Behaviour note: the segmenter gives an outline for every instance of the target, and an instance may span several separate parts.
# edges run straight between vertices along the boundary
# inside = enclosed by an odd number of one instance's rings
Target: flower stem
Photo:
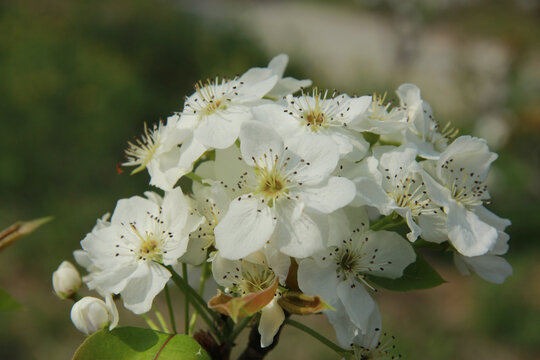
[[[160,311],[155,308],[153,308],[153,310],[161,326],[163,331],[167,333],[170,333],[170,331],[168,328],[163,316],[162,315]]]
[[[232,344],[236,338],[241,332],[249,323],[251,321],[252,317],[246,317],[235,327],[233,331],[229,336],[228,341]]]
[[[350,351],[342,348],[333,342],[317,332],[303,324],[289,318],[285,320],[285,323],[297,328],[298,329],[305,332],[321,342],[333,350],[340,355],[345,356],[351,353]]]
[[[184,318],[184,326],[185,332],[188,336],[190,334],[189,325],[189,294],[185,293],[185,297]],[[182,266],[182,276],[189,285],[188,276],[187,264],[183,263]]]
[[[168,285],[166,285],[165,288],[166,301],[167,303],[169,314],[171,326],[173,333],[175,334],[177,333],[174,315],[174,311],[172,305],[169,288],[168,289]]]
[[[184,294],[188,294],[189,292],[189,297],[186,297],[186,301],[190,302],[194,309],[198,313],[209,328],[221,341],[223,336],[217,331],[215,326],[213,320],[217,321],[216,314],[209,309],[208,308],[205,301],[197,293],[184,279],[177,274],[171,265],[165,267],[171,272],[173,282],[177,285]],[[208,316],[210,315],[213,319]]]
[[[150,319],[148,315],[144,314],[141,314],[141,315],[145,321],[152,330],[159,331],[159,328],[152,319]]]
[[[209,267],[209,263],[205,262],[204,261],[202,268],[202,270],[199,285],[198,293],[202,298],[204,292],[205,284],[209,274],[210,274]],[[192,334],[195,326],[197,317],[197,313],[195,311],[192,315],[189,326],[189,334]]]

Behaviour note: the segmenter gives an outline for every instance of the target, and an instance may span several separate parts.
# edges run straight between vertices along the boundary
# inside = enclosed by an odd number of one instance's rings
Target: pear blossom
[[[199,186],[194,184],[193,188],[194,192],[194,197],[192,205],[194,212],[199,214],[204,218],[197,229],[189,234],[189,243],[185,254],[180,258],[180,262],[198,266],[206,260],[208,250],[215,246],[215,239],[214,230],[217,225],[226,212],[233,196],[220,182],[215,181],[209,186]]]
[[[189,233],[196,229],[202,221],[201,217],[193,213],[186,199],[178,187],[166,194],[163,199],[157,196],[146,198],[137,196],[119,201],[112,216],[110,225],[88,234],[81,244],[96,270],[85,281],[91,289],[101,289],[107,293],[121,294],[125,307],[138,314],[146,312],[150,309],[153,299],[163,288],[171,275],[162,265],[174,265],[186,251]]]
[[[53,274],[52,281],[55,294],[62,299],[65,299],[73,297],[80,287],[82,283],[82,280],[79,273],[73,264],[68,261],[63,261],[57,270]]]
[[[302,95],[297,97],[290,95],[286,96],[287,107],[275,103],[260,105],[252,109],[254,115],[257,120],[270,125],[283,137],[299,136],[303,134],[311,134],[321,137],[326,137],[333,141],[338,149],[341,157],[346,157],[354,161],[361,160],[367,152],[370,144],[357,132],[347,127],[354,119],[359,115],[365,112],[372,99],[368,96],[357,98],[352,98],[345,94],[328,96],[328,91],[321,93],[316,87],[311,94],[302,91]]]
[[[458,130],[451,127],[449,123],[441,129],[439,123],[434,120],[432,112],[431,106],[421,98],[421,93],[419,88],[413,84],[402,84],[396,92],[400,100],[400,107],[406,114],[407,121],[409,125],[406,132],[406,141],[417,148],[420,156],[429,159],[437,159],[439,155],[448,145],[451,140],[456,137]]]
[[[117,308],[110,293],[106,298],[105,303],[103,300],[93,297],[85,297],[75,303],[71,310],[71,320],[77,329],[87,335],[90,335],[104,328],[111,330],[117,326],[119,319]]]
[[[399,107],[392,107],[392,102],[385,102],[386,98],[386,94],[382,95],[373,94],[370,98],[370,102],[366,110],[358,115],[355,120],[351,122],[349,126],[357,131],[374,133],[380,135],[394,135],[399,134],[407,127],[408,123],[407,114]],[[402,136],[398,136],[401,141]]]
[[[127,161],[122,164],[124,166],[138,166],[132,171],[132,175],[147,168],[151,178],[150,184],[167,191],[172,189],[180,177],[188,173],[192,170],[194,162],[208,149],[194,138],[192,130],[179,124],[180,117],[176,114],[169,117],[165,126],[160,122],[156,124],[150,129],[145,125],[144,133],[141,140],[138,139],[134,142],[128,142],[129,146],[126,151]]]
[[[278,283],[285,284],[290,264],[290,259],[272,247],[268,246],[261,250],[253,253],[245,258],[233,261],[222,257],[219,253],[215,254],[212,261],[212,271],[215,279],[218,284],[224,287],[227,293],[239,296],[245,296],[250,294],[261,293],[266,289],[271,288],[273,284]],[[269,301],[260,304],[261,318],[259,323],[258,330],[261,336],[261,347],[266,347],[272,344],[273,338],[278,331],[285,318],[285,313],[277,301],[280,295],[280,290],[276,287]]]
[[[317,222],[319,218],[347,205],[355,195],[354,183],[347,179],[330,175],[337,165],[339,154],[330,140],[307,136],[290,138],[283,140],[272,128],[259,122],[247,122],[242,127],[240,147],[243,161],[248,165],[248,170],[237,176],[237,183],[233,185],[242,193],[231,202],[226,214],[215,228],[216,246],[224,257],[235,260],[244,257],[260,249],[271,240],[278,249],[289,256],[306,257],[326,246],[327,229],[322,228],[326,221]]]
[[[379,160],[374,157],[367,158],[347,173],[353,178],[357,188],[357,204],[368,205],[377,208],[383,216],[395,212],[405,219],[411,231],[406,237],[411,241],[415,241],[422,233],[426,241],[430,241],[434,238],[437,240],[441,238],[446,239],[446,233],[437,234],[431,223],[446,220],[437,218],[446,217],[439,206],[433,203],[427,194],[426,186],[421,176],[421,168],[415,160],[418,154],[416,149],[408,146],[402,146],[398,148],[392,148],[381,155]],[[428,217],[420,226],[419,217]],[[423,234],[424,227],[429,228]]]
[[[196,141],[209,148],[225,149],[234,143],[239,135],[241,124],[253,118],[249,107],[258,102],[269,92],[273,89],[279,80],[281,67],[277,66],[272,68],[252,68],[240,77],[228,80],[216,78],[205,82],[200,82],[195,85],[195,93],[186,99],[179,124],[183,128],[192,130]]]
[[[490,198],[484,182],[491,164],[498,156],[494,153],[490,152],[485,140],[463,135],[454,141],[440,156],[436,163],[425,162],[423,176],[427,191],[433,202],[442,207],[447,215],[447,231],[450,242],[459,253],[465,256],[472,257],[484,255],[494,247],[499,235],[497,228],[481,218],[477,213],[484,210],[482,205]]]
[[[401,277],[405,268],[415,260],[416,256],[410,244],[397,233],[385,231],[370,231],[367,214],[362,213],[359,221],[361,226],[353,230],[349,238],[338,243],[332,244],[325,250],[318,253],[311,258],[304,259],[299,263],[298,276],[298,283],[301,290],[308,295],[318,295],[332,307],[344,310],[351,322],[362,334],[366,334],[369,329],[369,324],[373,314],[379,312],[377,305],[366,289],[371,287],[364,277],[368,275],[395,279]],[[327,311],[327,315],[331,321],[333,316]],[[338,312],[335,317],[344,316]]]

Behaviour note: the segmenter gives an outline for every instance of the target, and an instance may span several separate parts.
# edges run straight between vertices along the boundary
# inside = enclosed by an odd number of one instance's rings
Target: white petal
[[[416,259],[416,255],[409,242],[395,232],[385,231],[379,231],[375,232],[371,231],[365,234],[363,238],[357,238],[362,244],[356,244],[357,247],[361,246],[361,250],[364,255],[360,260],[363,266],[370,269],[369,274],[389,278],[398,278],[402,276],[404,269]],[[364,237],[368,238],[367,242]]]
[[[289,58],[287,54],[282,53],[275,56],[275,57],[271,59],[267,67],[274,74],[281,78],[283,76],[284,72],[289,60]]]
[[[163,289],[171,275],[167,269],[156,263],[140,265],[132,276],[128,284],[121,293],[124,302],[124,306],[136,314],[140,314],[148,312],[151,308],[154,297]]]
[[[256,161],[258,165],[266,164],[265,168],[272,169],[273,167],[274,159],[273,155],[281,156],[283,149],[283,141],[277,132],[276,132],[269,126],[260,122],[254,121],[243,123],[240,133],[240,138],[241,142],[240,149],[245,162],[253,167]]]
[[[337,303],[338,299],[337,294],[337,287],[340,282],[337,277],[336,268],[335,266],[329,266],[325,268],[321,267],[312,259],[308,258],[303,260],[299,263],[298,274],[298,284],[303,293],[313,296],[318,295],[327,303],[333,306]]]
[[[379,311],[375,302],[362,285],[353,283],[349,281],[343,282],[338,285],[337,292],[339,298],[343,304],[352,322],[359,328],[362,333],[367,333],[369,326],[369,321],[374,311]]]
[[[299,195],[301,199],[305,201],[308,206],[326,214],[330,213],[347,205],[353,200],[356,194],[356,189],[354,183],[348,179],[341,177],[331,177],[326,184],[310,187],[306,187]]]
[[[298,91],[302,88],[311,87],[312,81],[308,79],[299,80],[291,77],[286,77],[279,80],[275,86],[273,87],[271,91],[266,94],[267,97],[270,97],[278,100],[284,96],[294,93]]]
[[[482,181],[485,177],[492,162],[497,158],[497,154],[490,152],[486,140],[468,136],[461,136],[454,141],[441,155],[438,161],[438,165],[437,169],[439,178],[443,176],[443,174],[441,166],[448,160],[452,158],[455,166],[466,168],[470,173],[472,171],[479,175]]]
[[[202,119],[199,126],[194,133],[195,139],[202,144],[210,148],[224,149],[232,145],[238,137],[241,123],[251,118],[251,114],[247,108],[243,110],[235,113],[235,120],[231,121],[227,119],[221,114],[217,112]]]
[[[298,172],[294,177],[295,181],[302,182],[306,184],[316,184],[322,182],[333,172],[337,165],[339,158],[339,152],[336,144],[331,139],[310,134],[310,135],[297,136],[287,139],[285,145],[287,145],[292,158],[291,162],[296,160],[293,168]]]
[[[449,189],[448,189],[442,185],[430,175],[426,171],[422,171],[420,172],[424,181],[428,194],[432,201],[439,205],[439,206],[450,207],[454,206],[456,203],[451,194]]]
[[[412,213],[410,208],[408,207],[404,207],[406,208],[396,208],[395,211],[401,216],[406,219],[406,221],[411,231],[407,234],[407,238],[410,242],[414,242],[421,235],[422,231],[420,227],[416,224],[412,217]]]
[[[448,218],[448,233],[449,239],[453,246],[462,254],[466,256],[479,256],[488,252],[495,244],[498,237],[497,230],[493,227],[480,220],[479,217],[459,204],[449,209]]]
[[[276,296],[269,304],[262,309],[261,317],[259,322],[258,331],[261,336],[260,345],[262,349],[272,344],[274,336],[278,331],[285,318],[284,312],[277,302]]]
[[[499,256],[489,255],[489,254],[476,257],[467,257],[456,255],[464,262],[475,272],[484,279],[492,283],[501,284],[505,281],[508,276],[512,275],[513,271],[512,266],[503,258]]]
[[[159,213],[159,206],[150,200],[137,196],[135,196],[128,199],[122,199],[118,201],[111,219],[111,224],[115,225],[126,226],[133,222],[135,222],[138,228],[147,229],[151,227],[151,222],[153,221],[148,215],[148,213],[157,216]]]
[[[325,241],[327,232],[327,222],[320,219],[314,219],[315,213],[306,210],[298,219],[294,220],[285,217],[280,214],[278,225],[276,228],[276,233],[277,245],[281,252],[293,257],[302,258],[313,255],[316,252],[324,249],[326,245]]]
[[[276,223],[272,209],[260,204],[260,199],[243,197],[236,199],[232,201],[227,212],[215,229],[216,246],[220,251],[222,256],[229,259],[238,259],[246,256],[255,251],[260,250],[270,238],[274,230]]]
[[[358,333],[358,329],[350,319],[343,305],[339,302],[333,306],[335,310],[327,310],[323,312],[327,316],[328,320],[333,326],[336,333],[336,337],[341,346],[345,348],[349,348],[353,342],[353,340]]]
[[[119,315],[118,310],[112,296],[112,294],[108,294],[105,299],[106,304],[109,309],[110,314],[112,318],[111,322],[108,328],[111,330],[115,328],[118,324],[119,320]]]
[[[422,230],[421,237],[425,240],[431,242],[437,243],[441,243],[448,240],[447,227],[447,218],[446,214],[442,213],[436,214],[423,214],[417,218],[418,224]]]

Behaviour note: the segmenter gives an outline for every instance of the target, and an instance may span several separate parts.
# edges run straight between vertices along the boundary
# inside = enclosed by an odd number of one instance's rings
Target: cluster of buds
[[[75,251],[75,259],[89,272],[83,279],[87,286],[109,300],[111,294],[119,295],[125,307],[137,314],[146,314],[179,265],[208,266],[220,290],[208,303],[208,307],[233,319],[261,314],[258,323],[261,347],[269,346],[288,314],[306,315],[323,312],[334,327],[339,344],[357,354],[388,353],[380,349],[381,312],[371,294],[377,287],[377,278],[400,279],[408,266],[418,260],[417,242],[437,244],[441,250],[452,251],[458,269],[464,273],[474,272],[490,282],[501,283],[513,270],[501,256],[508,251],[506,228],[510,223],[484,208],[490,199],[485,180],[496,156],[483,139],[460,135],[449,126],[440,127],[416,85],[404,84],[397,89],[398,103],[385,102],[385,96],[353,96],[308,88],[312,81],[283,77],[288,58],[284,54],[276,56],[265,68],[253,68],[233,79],[216,79],[196,84],[194,93],[186,98],[182,110],[170,116],[166,122],[145,128],[142,138],[128,144],[126,166],[134,166],[133,174],[147,168],[154,191],[119,201],[111,216],[105,215],[81,242],[82,250]],[[99,300],[87,300],[73,309],[72,320],[84,333],[117,323],[116,310]],[[69,266],[54,276],[55,291],[62,297],[70,297],[80,284]],[[176,185],[183,178],[192,179],[189,191]],[[82,318],[91,313],[95,321],[81,325]]]

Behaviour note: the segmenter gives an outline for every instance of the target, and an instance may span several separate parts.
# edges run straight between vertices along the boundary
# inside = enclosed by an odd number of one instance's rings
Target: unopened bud
[[[82,283],[79,273],[75,267],[68,261],[64,261],[53,274],[52,280],[53,284],[53,288],[57,296],[63,299],[67,299],[72,298],[76,293],[80,287]]]
[[[73,305],[71,312],[71,320],[77,329],[87,335],[90,335],[107,327],[111,330],[118,324],[118,312],[110,294],[105,302],[100,299],[93,297],[84,297]]]

